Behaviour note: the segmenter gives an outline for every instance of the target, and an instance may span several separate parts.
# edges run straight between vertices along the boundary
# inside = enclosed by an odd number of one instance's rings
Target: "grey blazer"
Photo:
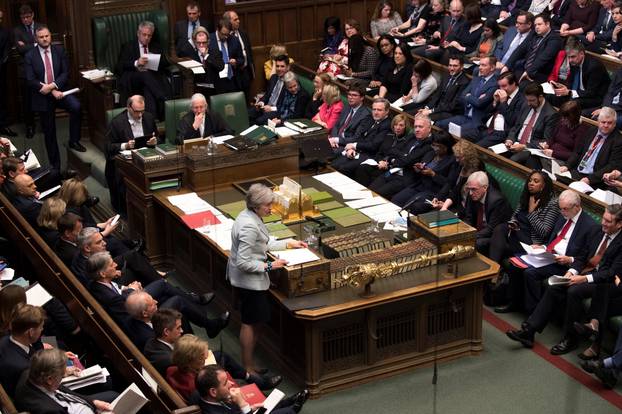
[[[232,243],[229,259],[227,265],[227,278],[233,286],[251,290],[268,290],[270,285],[269,277],[264,267],[268,250],[285,250],[288,240],[281,240],[277,241],[269,237],[269,232],[260,217],[253,211],[245,209],[237,217],[231,231]]]

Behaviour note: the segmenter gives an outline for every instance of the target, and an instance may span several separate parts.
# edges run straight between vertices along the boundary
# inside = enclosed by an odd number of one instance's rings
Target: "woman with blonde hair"
[[[50,247],[53,248],[58,240],[59,236],[57,225],[58,219],[65,213],[66,205],[65,201],[62,199],[57,197],[53,197],[45,200],[43,204],[37,220],[38,232]]]
[[[312,118],[318,113],[319,109],[323,102],[322,97],[323,87],[333,82],[333,77],[328,73],[319,73],[313,78],[314,91],[305,112],[305,118]]]
[[[184,399],[188,400],[190,396],[196,389],[195,380],[198,373],[205,364],[209,356],[209,349],[208,342],[197,337],[191,334],[186,334],[179,338],[175,343],[171,358],[173,365],[167,368],[166,375],[166,380]]]
[[[274,62],[277,57],[282,55],[289,56],[288,52],[286,46],[281,44],[274,44],[271,48],[269,54],[269,58],[264,63],[264,69],[266,80],[270,80],[271,76],[276,73],[275,66]],[[290,56],[289,59],[290,66],[294,61]]]
[[[312,119],[312,120],[330,131],[338,121],[343,108],[343,103],[341,99],[339,88],[333,84],[329,84],[323,87],[322,96],[323,103],[319,108],[318,112]]]

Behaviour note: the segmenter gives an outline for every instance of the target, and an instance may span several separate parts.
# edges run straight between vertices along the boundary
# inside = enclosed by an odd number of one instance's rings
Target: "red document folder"
[[[197,213],[184,215],[182,219],[187,226],[192,229],[195,229],[209,224],[210,225],[219,224],[220,222],[214,214],[210,211],[206,211]]]

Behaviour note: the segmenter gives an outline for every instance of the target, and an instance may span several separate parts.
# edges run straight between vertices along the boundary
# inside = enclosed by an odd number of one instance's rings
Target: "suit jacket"
[[[79,251],[77,247],[73,244],[64,240],[60,237],[54,249],[56,254],[68,268],[71,268],[74,259]]]
[[[357,110],[354,114],[348,125],[343,132],[343,138],[339,138],[339,145],[344,146],[349,143],[355,142],[356,138],[372,124],[373,120],[371,116],[371,112],[369,108],[363,104]],[[330,133],[332,137],[337,137],[339,136],[339,132],[346,120],[351,109],[347,104],[341,112],[340,117],[336,125],[332,129]]]
[[[497,43],[494,55],[500,62],[510,48],[512,42],[518,33],[516,26],[512,25],[507,30],[503,36],[503,41]],[[516,58],[512,59],[517,52],[520,48],[520,44],[509,57],[507,61],[508,65],[512,61],[512,66],[507,67],[512,71],[520,69],[522,70],[524,62],[524,59],[520,58]],[[521,45],[526,42],[530,43],[533,36],[534,36],[534,32],[530,31],[525,39],[521,43]]]
[[[154,337],[151,337],[146,343],[144,347],[144,355],[157,370],[165,377],[167,368],[172,365],[172,349]]]
[[[44,95],[38,92],[41,88],[41,83],[45,83],[45,67],[37,46],[27,52],[24,59],[24,66],[26,74],[26,78],[31,98],[31,107],[33,111],[38,111],[42,112],[52,110],[54,106],[55,99],[51,93]],[[67,89],[69,79],[70,69],[68,59],[63,48],[57,45],[50,46],[52,56],[51,57],[53,67],[54,81],[61,92]]]
[[[240,73],[241,69],[245,62],[243,52],[240,44],[238,40],[235,36],[230,36],[226,41],[229,59],[235,59],[237,63],[233,70],[233,80],[239,88],[241,86]],[[221,43],[218,39],[216,33],[210,33],[209,38],[209,48],[221,51],[224,60],[225,53],[220,49],[219,44]],[[222,79],[218,77],[216,80],[216,85],[227,80],[227,78]],[[229,62],[224,62],[225,66]],[[215,89],[219,89],[217,85]]]
[[[16,195],[12,202],[14,206],[22,215],[29,223],[33,228],[36,228],[37,224],[36,222],[38,217],[41,210],[42,204],[37,200],[32,197],[25,197],[20,195]]]
[[[130,80],[128,74],[139,71],[134,65],[135,61],[142,56],[143,52],[139,47],[139,43],[137,39],[133,39],[122,46],[120,51],[118,60],[115,68],[115,72],[120,78],[119,82],[121,87],[125,90],[130,90]],[[157,54],[161,55],[157,73],[161,75],[163,70],[170,65],[161,46],[155,42],[151,42],[148,47],[149,53]]]
[[[6,335],[0,339],[0,382],[9,396],[15,396],[16,385],[22,373],[30,367],[30,356],[21,348],[12,342],[9,335]]]
[[[224,66],[222,55],[219,49],[208,46],[208,55],[203,64],[205,74],[201,74],[195,75],[195,82],[209,83],[214,84],[218,78],[219,72],[223,70]],[[197,62],[201,62],[201,60],[197,49],[187,41],[185,43],[177,53],[178,57],[189,57]]]
[[[485,226],[476,233],[476,238],[490,238],[496,226],[509,220],[512,214],[512,209],[503,195],[494,186],[489,185],[486,196],[484,207]],[[477,226],[478,211],[480,203],[479,201],[474,201],[467,196],[464,221],[474,227]]]
[[[74,256],[70,266],[71,270],[74,274],[81,282],[87,289],[91,282],[89,277],[86,272],[86,264],[89,259],[82,255],[78,248],[78,252]]]
[[[357,137],[356,138],[357,147],[356,148],[357,152],[361,152],[368,155],[370,157],[375,157],[380,147],[388,133],[391,133],[391,117],[387,117],[379,122],[372,121],[372,124]]]
[[[545,101],[540,113],[533,127],[530,142],[529,140],[528,147],[537,148],[537,143],[549,139],[554,135],[557,124],[559,120],[559,115],[549,103]],[[509,131],[507,139],[517,142],[521,139],[519,135],[523,125],[526,121],[531,109],[528,105],[525,105],[523,111],[517,119],[514,125]]]
[[[284,116],[284,107],[283,102],[277,109],[277,117],[282,121],[290,119],[296,119],[305,117],[305,113],[308,106],[311,98],[308,92],[299,85],[298,91],[295,97],[294,111],[287,116]],[[286,90],[286,96],[290,93]]]
[[[227,124],[223,118],[217,113],[212,111],[206,112],[205,121],[205,125],[203,133],[203,137],[225,135],[233,134],[234,132]],[[194,112],[190,111],[185,115],[183,116],[178,125],[176,143],[179,144],[183,144],[183,140],[202,137],[201,136],[200,130],[194,130],[193,125],[195,116]]]
[[[126,325],[128,329],[128,335],[137,348],[142,351],[145,348],[146,342],[155,337],[154,329],[144,322],[130,317],[126,322]]]
[[[601,185],[603,174],[619,167],[622,162],[622,136],[618,130],[614,130],[605,141],[601,148],[595,161],[593,173],[588,176],[588,178],[592,187]],[[568,170],[576,170],[582,158],[588,151],[593,140],[597,133],[597,129],[593,127],[589,134],[586,134],[584,138],[570,157],[567,162]]]
[[[116,293],[110,288],[99,282],[91,282],[88,288],[91,294],[118,324],[122,327],[125,332],[130,332],[127,328],[127,320],[130,318],[125,308],[126,297],[132,292],[132,289],[126,289],[120,294]]]
[[[616,25],[611,14],[609,17],[609,21],[605,22],[609,11],[601,6],[597,19],[596,24],[591,31],[595,33],[595,39],[607,42],[611,40],[614,29]]]
[[[8,58],[8,54],[11,47],[10,40],[10,32],[5,28],[0,26],[0,68],[7,62]]]
[[[433,109],[435,113],[439,113],[444,112],[456,115],[460,114],[463,110],[463,108],[460,104],[458,99],[470,82],[465,73],[461,72],[454,81],[451,86],[448,87],[448,83],[450,79],[449,75],[445,73],[438,87],[428,103],[429,107]]]
[[[536,54],[532,64],[529,68],[525,68],[529,77],[536,82],[541,83],[546,81],[554,66],[557,53],[562,47],[562,41],[559,35],[555,32],[552,29],[540,43],[536,51],[536,44],[542,39],[536,35],[531,36],[530,42],[525,41],[518,47],[506,64],[507,67],[513,68],[517,61],[523,59],[526,65],[530,52],[534,50]]]
[[[391,167],[398,167],[403,169],[404,176],[408,178],[408,182],[411,182],[414,178],[414,174],[413,167],[415,163],[421,162],[428,153],[433,151],[431,146],[432,142],[432,134],[430,136],[422,140],[413,140],[407,156],[404,158],[395,158],[391,164]]]
[[[273,74],[270,78],[267,85],[265,93],[260,100],[262,102],[267,105],[269,101],[274,89],[276,86],[279,79],[279,75]],[[283,81],[282,86],[277,99],[276,107],[280,106],[285,95],[286,89],[285,83]]]
[[[128,117],[128,111],[125,110],[113,118],[110,123],[106,135],[107,139],[106,146],[106,154],[107,160],[112,160],[121,150],[121,145],[128,142],[130,140],[134,139]],[[144,112],[142,116],[142,125],[144,136],[150,138],[154,132],[158,137],[158,130],[154,116],[148,112]]]
[[[614,276],[622,271],[622,238],[618,234],[608,245],[599,263],[598,268],[591,272],[594,283],[610,283],[614,281]],[[589,241],[589,254],[586,256],[587,260],[582,266],[586,266],[588,263],[596,254],[604,235],[603,231],[596,231]],[[570,268],[575,269],[581,275],[583,268],[578,268],[574,262]]]
[[[17,387],[17,391],[15,397],[15,404],[18,410],[33,413],[58,414],[67,414],[67,409],[59,404],[42,391],[28,380],[25,374]],[[90,397],[76,393],[61,385],[58,389],[63,392],[83,399],[94,412],[95,408]]]
[[[191,46],[188,40],[188,25],[189,21],[186,19],[176,21],[174,29],[174,38],[176,53],[178,57],[182,57],[180,51],[187,45]],[[208,32],[210,33],[214,32],[214,28],[213,24],[209,21],[201,18],[199,18],[198,22],[197,27],[201,26],[207,29]]]
[[[578,218],[573,231],[570,237],[566,251],[566,255],[575,258],[571,266],[578,269],[583,269],[590,257],[588,249],[591,241],[598,233],[600,227],[583,209]],[[559,215],[548,241],[547,246],[555,239],[567,221],[562,215]]]
[[[614,74],[611,82],[602,102],[602,106],[608,106],[616,110],[617,112],[622,111],[622,94],[618,99],[618,103],[614,104],[613,101],[615,97],[622,93],[622,69],[618,69]]]
[[[35,40],[33,36],[26,28],[23,24],[19,24],[13,28],[13,41],[16,49],[21,56],[24,57],[26,53],[33,49],[35,46]],[[33,21],[35,33],[41,24]],[[23,42],[24,46],[17,45],[19,41]]]
[[[245,66],[242,72],[243,77],[242,82],[242,88],[245,89],[249,87],[250,83],[255,77],[254,59],[251,42],[247,32],[238,29],[238,33],[244,44],[244,50],[246,53]]]
[[[571,90],[575,77],[581,73],[581,82],[584,89],[577,89],[578,99],[581,108],[591,108],[599,105],[602,98],[607,92],[610,82],[609,74],[601,61],[586,54],[581,71],[577,68],[573,68],[570,75],[567,80],[566,84]]]
[[[494,93],[497,88],[497,76],[494,74],[480,86],[482,78],[478,74],[474,74],[472,80],[462,93],[459,100],[464,106],[464,112],[467,117],[472,108],[472,113],[471,118],[474,123],[482,123],[488,107],[492,102]]]

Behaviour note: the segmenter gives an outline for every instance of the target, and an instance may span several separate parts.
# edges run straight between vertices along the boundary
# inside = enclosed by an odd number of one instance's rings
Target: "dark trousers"
[[[377,178],[387,172],[384,170],[379,170],[376,166],[364,165],[359,165],[356,170],[354,176],[355,180],[364,186],[369,187],[372,182]]]
[[[48,155],[48,159],[52,168],[59,170],[61,165],[60,154],[58,146],[56,131],[56,121],[55,110],[57,107],[66,110],[70,114],[69,137],[69,143],[76,143],[80,141],[81,125],[81,108],[80,103],[74,95],[70,95],[58,100],[54,100],[51,108],[47,111],[39,112],[42,128],[44,135],[46,148]]]
[[[448,130],[449,126],[449,123],[453,123],[461,127],[461,137],[473,142],[477,141],[479,138],[479,129],[480,123],[475,121],[471,118],[464,115],[458,115],[438,121],[435,125],[444,130]]]
[[[240,365],[235,359],[225,352],[217,351],[213,351],[214,356],[217,363],[221,366],[230,374],[232,378],[246,380],[246,376],[247,372],[245,368]]]
[[[568,267],[554,263],[549,265],[538,268],[530,267],[524,271],[525,292],[525,309],[529,314],[537,307],[542,297],[542,289],[543,291],[542,281],[547,278],[553,275],[564,275],[568,269]]]
[[[617,338],[616,343],[612,357],[613,363],[615,367],[619,370],[622,366],[622,330],[619,330]]]
[[[148,261],[144,255],[133,250],[129,250],[120,256],[116,256],[114,260],[122,271],[122,276],[120,281],[124,286],[134,281],[139,281],[144,286],[163,280],[159,274]]]
[[[390,199],[408,184],[408,180],[406,177],[396,174],[392,174],[387,177],[385,173],[379,176],[370,184],[369,188],[383,197],[387,199]]]
[[[7,127],[9,125],[7,115],[7,96],[6,92],[1,94],[0,95],[0,128]],[[7,91],[7,84],[6,79],[7,75],[6,68],[7,64],[0,64],[0,90]]]
[[[542,298],[539,302],[536,307],[527,320],[530,327],[541,333],[548,323],[554,311],[565,298],[566,297],[567,287],[558,285],[549,287]]]
[[[330,163],[332,167],[342,173],[352,178],[354,178],[358,167],[360,166],[362,162],[369,158],[363,154],[360,155],[359,159],[351,159],[340,154]]]
[[[34,113],[31,106],[31,92],[26,79],[21,77],[19,79],[19,87],[22,100],[22,115],[24,123],[27,127],[35,127]]]

